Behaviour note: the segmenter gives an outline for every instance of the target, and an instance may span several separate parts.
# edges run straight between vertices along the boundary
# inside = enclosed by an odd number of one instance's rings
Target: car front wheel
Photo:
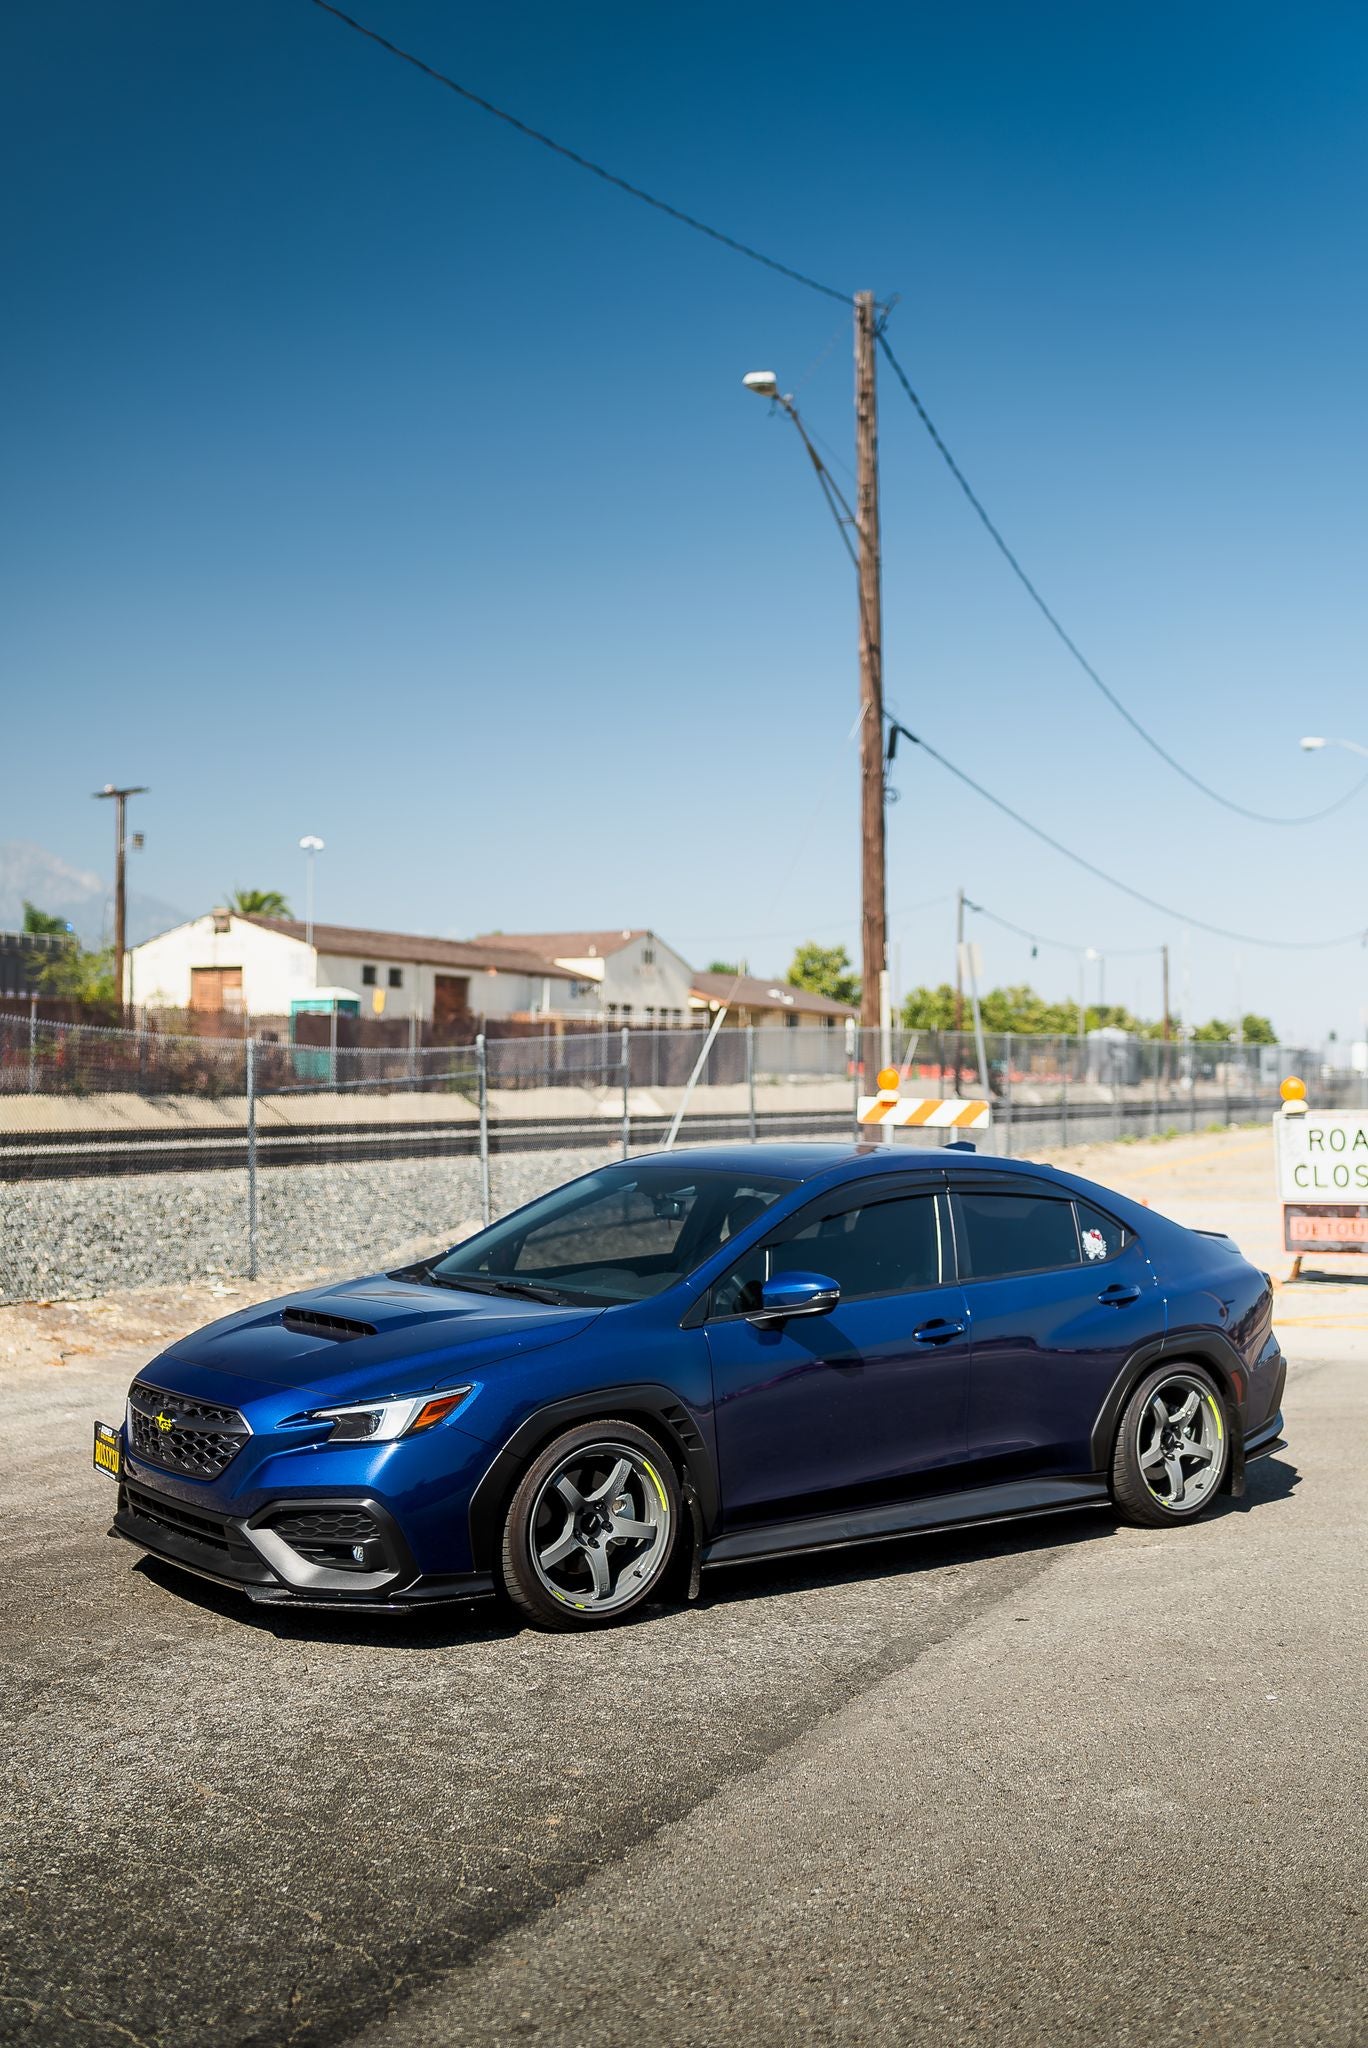
[[[1229,1461],[1229,1421],[1221,1392],[1207,1371],[1194,1363],[1164,1366],[1148,1374],[1128,1401],[1117,1437],[1112,1466],[1112,1492],[1117,1505],[1131,1521],[1152,1527],[1194,1518],[1217,1495]]]
[[[638,1609],[663,1579],[678,1541],[682,1504],[676,1473],[654,1438],[632,1423],[605,1418],[574,1426],[546,1447],[526,1470],[509,1503],[503,1532],[502,1577],[507,1596],[528,1620],[544,1630],[567,1630],[616,1622]]]

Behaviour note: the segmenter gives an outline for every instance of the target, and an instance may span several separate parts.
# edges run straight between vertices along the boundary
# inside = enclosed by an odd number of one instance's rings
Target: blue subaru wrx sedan
[[[560,1630],[615,1621],[671,1588],[696,1592],[700,1567],[1111,1502],[1129,1520],[1179,1524],[1243,1485],[1246,1462],[1280,1448],[1285,1364],[1271,1326],[1271,1283],[1222,1235],[1195,1232],[1063,1171],[964,1151],[778,1144],[685,1149],[613,1164],[566,1184],[431,1261],[243,1310],[172,1346],[132,1384],[123,1426],[97,1425],[95,1460],[119,1480],[114,1530],[156,1557],[271,1603],[394,1611],[501,1591],[536,1626]]]

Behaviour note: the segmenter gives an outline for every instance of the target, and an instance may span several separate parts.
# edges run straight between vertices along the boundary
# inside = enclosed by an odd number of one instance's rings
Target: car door
[[[1165,1336],[1165,1299],[1143,1245],[1122,1223],[1060,1185],[1024,1177],[952,1175],[951,1202],[958,1270],[968,1306],[971,1348],[967,1434],[967,1483],[1086,1473],[1092,1469],[1090,1434],[1105,1395],[1134,1351]]]
[[[788,1219],[712,1288],[705,1325],[711,1357],[724,1525],[772,1521],[899,1498],[948,1484],[964,1453],[968,1352],[965,1298],[953,1274],[943,1176],[899,1179],[871,1181],[834,1191]],[[753,1321],[763,1280],[785,1271],[819,1272],[837,1281],[842,1293],[835,1310],[776,1323]]]

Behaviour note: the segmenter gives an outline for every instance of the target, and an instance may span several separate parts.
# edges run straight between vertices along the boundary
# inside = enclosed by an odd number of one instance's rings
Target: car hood
[[[239,1311],[189,1335],[145,1368],[146,1377],[170,1390],[212,1398],[211,1381],[238,1382],[221,1393],[232,1399],[243,1383],[326,1395],[332,1402],[416,1393],[578,1335],[603,1314],[601,1308],[571,1308],[426,1285],[381,1274],[347,1283],[303,1291]]]

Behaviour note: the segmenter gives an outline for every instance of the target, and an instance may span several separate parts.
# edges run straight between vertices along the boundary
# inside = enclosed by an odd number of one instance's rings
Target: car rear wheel
[[[1112,1470],[1112,1492],[1117,1505],[1130,1520],[1148,1526],[1161,1526],[1196,1517],[1218,1493],[1229,1459],[1229,1425],[1222,1393],[1205,1369],[1195,1364],[1176,1364],[1156,1369],[1139,1384],[1126,1407],[1116,1441]]]
[[[682,1504],[676,1472],[653,1437],[632,1423],[604,1418],[575,1426],[546,1447],[523,1475],[506,1512],[502,1549],[502,1576],[506,1593],[525,1618],[544,1630],[568,1630],[618,1622],[639,1608],[663,1579],[678,1541]]]

